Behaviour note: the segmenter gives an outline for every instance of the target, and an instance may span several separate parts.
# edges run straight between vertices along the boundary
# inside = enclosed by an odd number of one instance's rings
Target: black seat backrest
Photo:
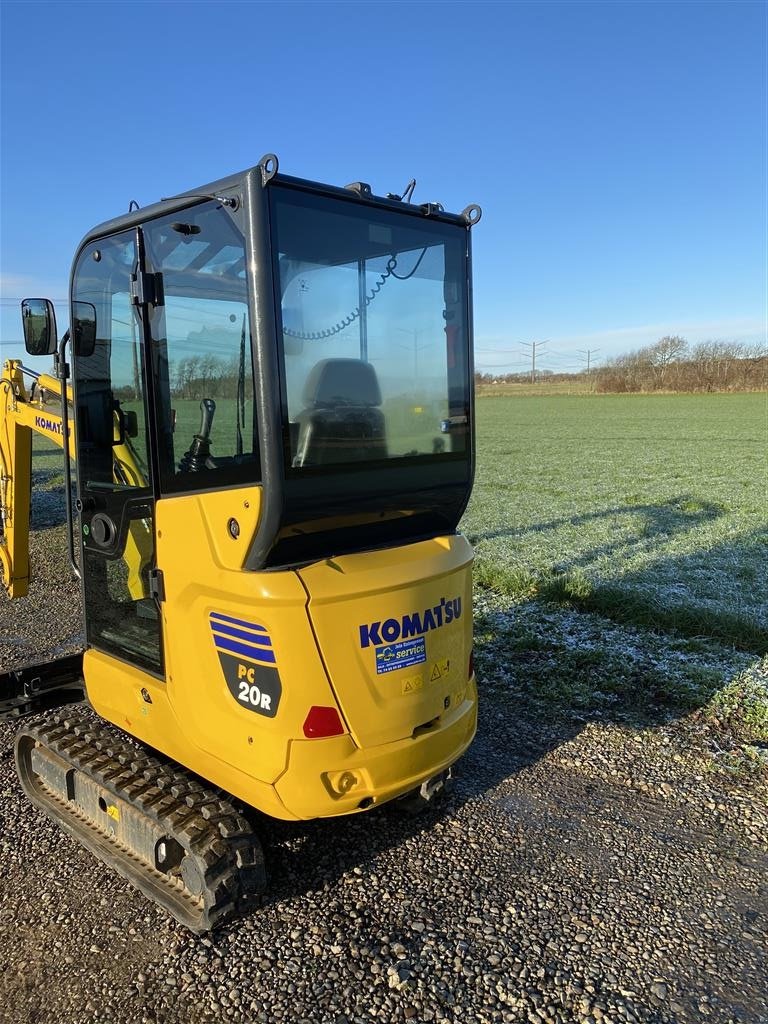
[[[368,461],[387,457],[384,415],[381,410],[381,393],[375,370],[370,363],[356,359],[327,359],[319,362],[312,368],[306,382],[303,397],[306,407],[297,418],[298,440],[294,466],[320,465],[354,461]]]

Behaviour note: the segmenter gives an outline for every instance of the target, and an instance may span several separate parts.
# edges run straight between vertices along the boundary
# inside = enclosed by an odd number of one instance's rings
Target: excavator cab
[[[456,528],[470,496],[474,467],[469,231],[481,214],[476,205],[455,216],[439,206],[378,197],[362,182],[341,189],[280,174],[271,154],[250,170],[104,223],[87,234],[76,252],[71,277],[71,340],[59,346],[58,367],[72,366],[71,404],[62,401],[63,436],[74,434],[78,515],[70,520],[70,557],[82,583],[87,646],[81,668],[88,701],[103,719],[254,809],[287,820],[361,812],[381,802],[436,789],[471,741],[476,727],[476,690],[471,653],[471,549]],[[46,736],[20,743],[20,773],[32,798],[54,814],[40,794],[59,768],[45,761]],[[216,899],[187,867],[185,899],[208,900],[206,913],[192,917],[169,895],[164,902],[178,918],[199,929],[211,925]],[[93,825],[130,847],[138,842],[119,825],[136,813],[126,793],[112,788],[103,801],[119,810]],[[56,329],[36,323],[37,337]]]

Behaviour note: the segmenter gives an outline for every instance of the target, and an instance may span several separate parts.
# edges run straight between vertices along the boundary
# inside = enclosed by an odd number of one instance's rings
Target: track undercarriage
[[[22,787],[31,800],[88,849],[192,931],[202,934],[234,916],[250,898],[253,903],[267,886],[262,849],[249,824],[227,797],[205,786],[198,778],[172,762],[164,762],[100,723],[95,726],[86,709],[73,707],[44,721],[21,728],[16,741],[16,764]]]

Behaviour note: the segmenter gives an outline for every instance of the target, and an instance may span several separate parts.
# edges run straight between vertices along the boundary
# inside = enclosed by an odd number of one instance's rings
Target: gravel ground
[[[8,601],[4,592],[0,595],[0,672],[8,669],[79,650],[83,643],[83,631],[79,584],[72,577],[68,567],[63,505],[64,487],[35,492],[31,518],[30,553],[32,568],[32,581],[29,598]]]
[[[12,765],[13,724],[0,723],[0,950],[0,1020],[10,1022],[195,1024],[212,1021],[349,1023],[362,1021],[509,1022],[767,1022],[768,837],[765,775],[715,771],[678,724],[664,716],[641,727],[588,717],[546,720],[510,695],[505,672],[492,672],[492,649],[480,653],[482,708],[478,739],[460,765],[456,787],[441,807],[413,820],[387,807],[344,821],[270,826],[264,835],[272,888],[264,906],[210,938],[192,937],[38,813],[21,796]],[[63,529],[44,519],[33,539],[37,582],[32,598],[12,605],[0,598],[0,666],[29,660],[35,642],[41,655],[78,645],[77,593],[59,563]]]

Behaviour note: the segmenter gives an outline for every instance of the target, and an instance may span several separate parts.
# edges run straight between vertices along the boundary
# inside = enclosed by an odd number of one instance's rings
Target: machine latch
[[[164,295],[162,274],[139,271],[131,277],[131,298],[134,305],[146,305],[150,304],[156,307],[164,305]]]
[[[360,198],[373,196],[371,187],[368,183],[357,181],[347,185],[346,189],[355,192]]]
[[[161,569],[154,568],[149,570],[148,576],[149,590],[149,596],[159,601],[165,601],[165,596],[164,577]]]

